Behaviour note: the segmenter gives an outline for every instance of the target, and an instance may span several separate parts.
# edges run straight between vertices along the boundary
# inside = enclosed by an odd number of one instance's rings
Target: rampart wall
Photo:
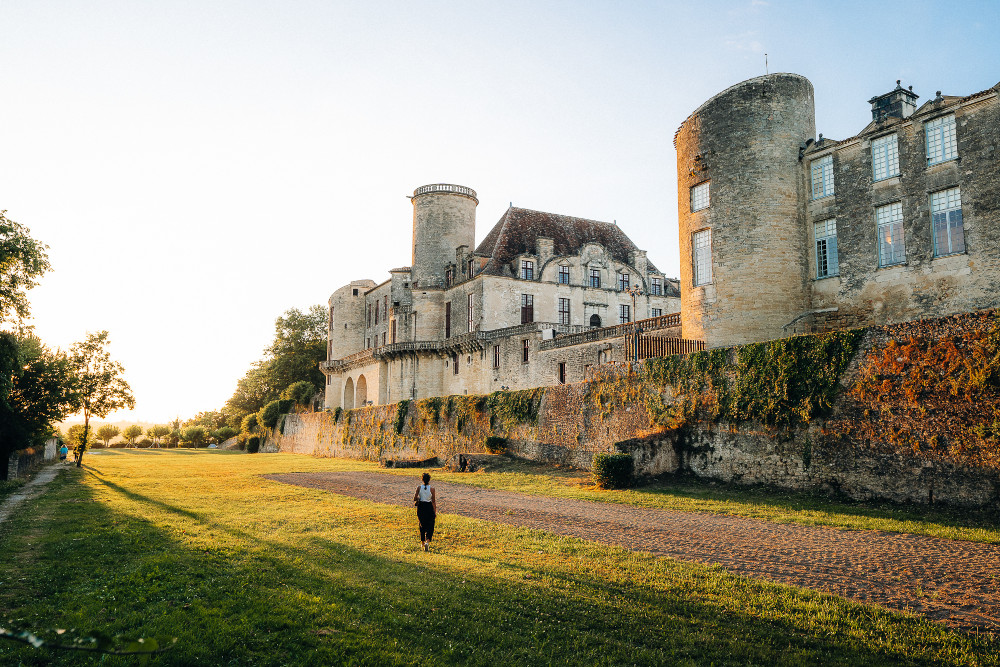
[[[853,498],[997,508],[1000,504],[1000,321],[993,310],[868,329],[806,336],[651,360],[635,366],[620,364],[600,367],[588,382],[479,396],[450,396],[335,412],[288,416],[273,450],[373,460],[438,457],[443,461],[459,453],[483,452],[487,436],[505,437],[509,453],[528,459],[589,468],[595,452],[630,452],[640,476],[679,472],[735,484],[767,484],[782,488],[833,493]]]

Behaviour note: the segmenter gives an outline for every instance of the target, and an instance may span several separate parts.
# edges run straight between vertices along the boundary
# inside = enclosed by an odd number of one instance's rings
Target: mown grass
[[[373,503],[261,479],[267,473],[345,469],[363,464],[290,455],[247,455],[205,451],[121,452],[92,455],[82,470],[71,466],[0,529],[0,619],[22,629],[71,629],[65,636],[94,629],[125,637],[178,637],[174,649],[151,660],[151,665],[500,664],[694,664],[771,665],[998,664],[998,644],[990,639],[952,631],[928,621],[815,593],[734,576],[717,567],[689,564],[568,538],[446,514],[440,517],[435,552],[420,552],[412,509]],[[0,664],[87,664],[99,658],[0,643]],[[100,664],[132,664],[129,659],[111,657]]]

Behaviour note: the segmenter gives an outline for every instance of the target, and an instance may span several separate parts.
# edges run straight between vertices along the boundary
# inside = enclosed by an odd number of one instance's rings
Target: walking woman
[[[435,489],[429,485],[431,477],[429,473],[423,473],[422,478],[423,484],[418,487],[413,498],[416,507],[421,540],[424,551],[428,551],[431,540],[433,536],[436,513],[436,502]]]

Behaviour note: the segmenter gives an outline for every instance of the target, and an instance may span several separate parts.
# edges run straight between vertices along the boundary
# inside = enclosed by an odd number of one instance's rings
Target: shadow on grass
[[[933,661],[902,641],[882,641],[886,635],[917,637],[922,648],[937,647],[939,656],[961,656],[972,647],[988,660],[990,646],[950,633],[923,621],[792,589],[749,581],[706,568],[588,547],[580,552],[592,558],[621,559],[622,574],[610,577],[578,568],[531,565],[527,555],[477,556],[435,553],[397,556],[399,544],[371,524],[371,507],[392,517],[411,512],[356,500],[338,509],[340,524],[385,540],[380,551],[363,550],[326,536],[304,535],[289,544],[212,520],[95,475],[101,485],[149,509],[154,521],[111,509],[75,480],[64,479],[44,499],[42,536],[34,541],[10,539],[0,544],[0,573],[12,577],[11,551],[37,549],[26,594],[2,602],[13,619],[45,618],[55,627],[97,628],[113,635],[179,637],[175,649],[154,659],[153,664],[557,664],[924,664]],[[154,526],[158,514],[166,524],[180,517],[208,524],[235,539],[195,546],[178,533]],[[0,645],[1,664],[81,664],[81,656]],[[652,563],[668,570],[654,582],[636,580]],[[493,537],[490,524],[468,520],[486,537]],[[24,517],[13,535],[26,535],[29,521]],[[122,658],[106,658],[101,664],[130,664]],[[784,611],[799,607],[794,623]],[[242,518],[254,522],[253,505]]]

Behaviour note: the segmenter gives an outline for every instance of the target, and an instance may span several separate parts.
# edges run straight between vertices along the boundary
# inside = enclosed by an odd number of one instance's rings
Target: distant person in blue
[[[422,545],[425,552],[429,550],[429,546],[433,536],[436,514],[436,500],[435,489],[429,485],[431,477],[429,473],[423,473],[422,478],[422,483],[417,489],[414,496],[414,503],[417,509],[417,514]]]
[[[62,444],[59,450],[59,455],[60,461],[66,461],[68,453],[68,449],[65,444]]]

